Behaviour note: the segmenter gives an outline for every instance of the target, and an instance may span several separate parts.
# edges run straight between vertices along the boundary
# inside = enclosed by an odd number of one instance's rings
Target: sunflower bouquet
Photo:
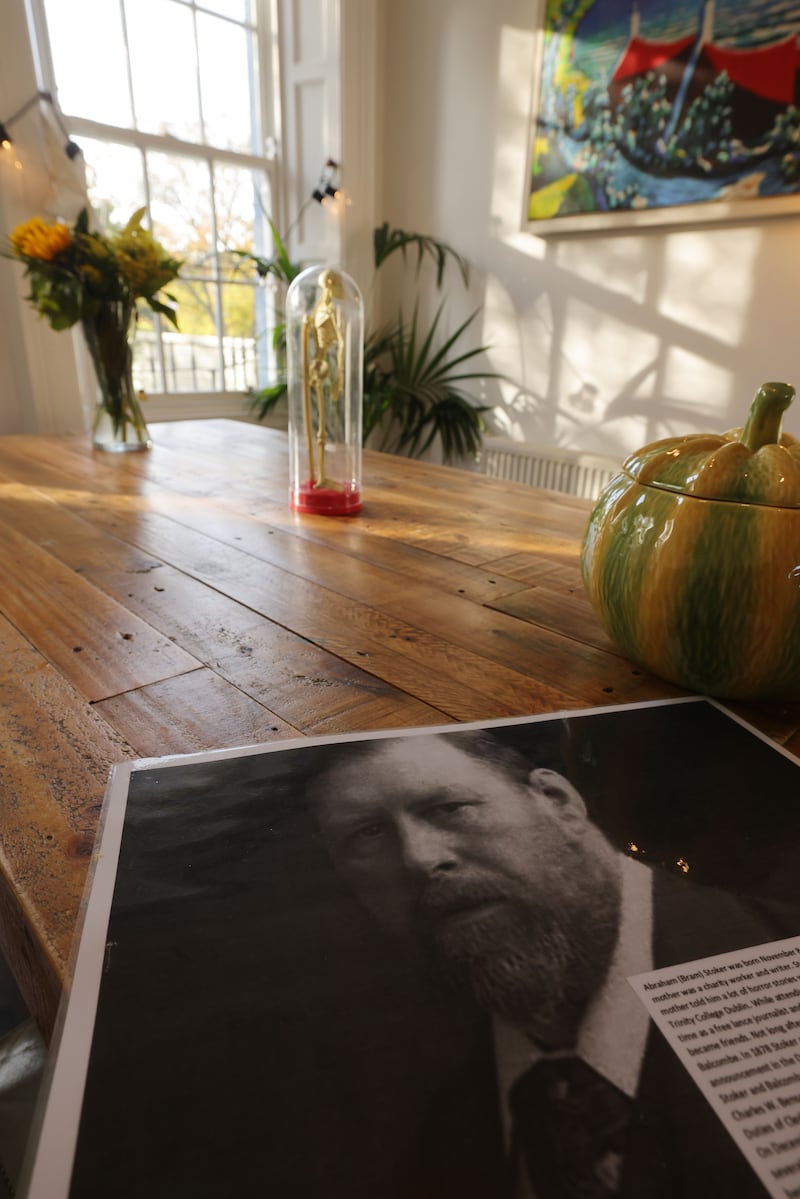
[[[95,424],[95,443],[115,448],[146,448],[150,443],[131,378],[132,357],[131,340],[139,299],[178,328],[173,296],[161,291],[178,276],[182,263],[169,255],[142,223],[144,208],[137,210],[123,229],[109,234],[90,231],[87,209],[82,210],[73,228],[64,223],[33,218],[16,227],[10,235],[10,256],[22,262],[31,288],[27,299],[55,331],[81,324],[97,376],[100,394]]]

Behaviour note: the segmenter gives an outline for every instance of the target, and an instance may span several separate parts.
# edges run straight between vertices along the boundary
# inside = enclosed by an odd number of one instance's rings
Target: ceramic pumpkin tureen
[[[800,697],[800,440],[781,432],[782,415],[794,397],[794,387],[772,381],[758,390],[745,427],[719,435],[692,435],[656,441],[629,457],[600,497],[591,516],[583,543],[582,566],[586,590],[608,634],[630,658],[669,681],[702,693],[729,698]]]

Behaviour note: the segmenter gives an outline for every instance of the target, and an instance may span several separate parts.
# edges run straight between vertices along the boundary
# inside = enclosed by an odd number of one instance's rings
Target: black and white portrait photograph
[[[690,699],[475,725],[311,740],[134,764],[113,787],[81,944],[95,943],[77,963],[39,1146],[53,1160],[47,1129],[58,1122],[59,1062],[70,1050],[70,1008],[98,1006],[85,1041],[83,1099],[72,1101],[77,1143],[64,1149],[62,1194],[73,1199],[172,1199],[255,1194],[286,1199],[557,1199],[766,1197],[766,1190],[627,980],[637,974],[800,935],[798,762],[709,701]],[[105,888],[108,922],[89,919]],[[31,1153],[31,1197],[37,1199],[36,1156]],[[109,843],[116,810],[120,849]]]

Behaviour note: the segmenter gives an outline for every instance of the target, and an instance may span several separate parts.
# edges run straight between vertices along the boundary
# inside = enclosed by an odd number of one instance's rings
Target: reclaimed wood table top
[[[50,1035],[65,975],[110,766],[117,761],[304,736],[490,719],[671,697],[683,692],[626,661],[604,635],[584,595],[578,557],[590,502],[455,470],[370,452],[364,458],[364,510],[351,517],[300,516],[289,510],[286,434],[243,422],[212,420],[156,425],[151,453],[114,455],[92,451],[87,437],[0,437],[0,784],[0,944],[44,1033]],[[800,751],[800,704],[736,705],[734,710],[794,752]]]

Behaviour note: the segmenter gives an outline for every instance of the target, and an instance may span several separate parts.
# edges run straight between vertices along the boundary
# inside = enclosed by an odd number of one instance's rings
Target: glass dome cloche
[[[337,268],[313,266],[300,273],[288,288],[286,314],[290,468],[290,506],[297,512],[345,516],[361,509],[363,361],[363,304],[359,288],[350,276]]]

